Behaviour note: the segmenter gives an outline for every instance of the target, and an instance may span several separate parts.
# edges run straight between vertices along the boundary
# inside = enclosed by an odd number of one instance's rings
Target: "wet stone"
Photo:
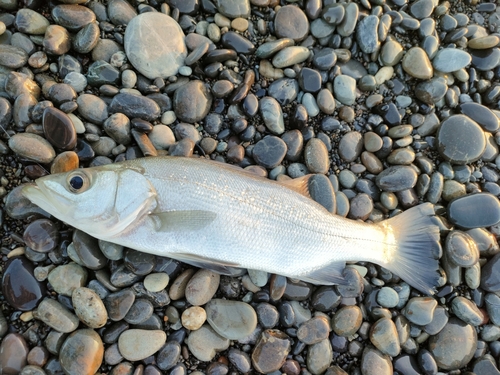
[[[334,82],[334,94],[335,98],[341,102],[341,103],[346,105],[350,105],[354,104],[356,97],[356,83],[355,79],[347,75],[342,75],[342,74],[335,77]]]
[[[483,71],[488,71],[493,69],[499,65],[500,59],[500,48],[492,48],[490,49],[481,50],[477,50],[471,49],[469,52],[472,58],[471,65],[478,70]]]
[[[357,24],[356,34],[356,38],[362,51],[368,54],[372,53],[376,51],[380,48],[380,42],[378,38],[378,34],[377,30],[379,25],[379,17],[374,15],[369,16],[365,17]]]
[[[59,234],[58,230],[53,222],[47,219],[38,219],[29,224],[24,231],[23,238],[27,246],[28,246],[33,250],[39,252],[45,253],[51,251],[58,245],[59,241]]]
[[[409,49],[403,58],[402,62],[402,66],[406,73],[415,78],[424,80],[432,78],[433,74],[433,69],[428,57],[426,53],[422,48],[418,47],[413,47]]]
[[[218,288],[220,280],[220,275],[212,271],[204,269],[200,269],[200,270],[196,272],[187,284],[185,289],[186,299],[189,303],[195,306],[205,305],[204,304],[211,300]]]
[[[456,318],[451,318],[442,330],[437,334],[431,337],[429,341],[429,350],[433,355],[439,368],[446,370],[455,370],[463,367],[467,365],[473,357],[475,351],[477,347],[477,336],[476,332],[472,326],[467,324]]]
[[[114,97],[109,107],[109,113],[122,113],[131,118],[139,118],[148,121],[152,121],[159,117],[160,113],[160,108],[156,102],[148,97],[124,93],[120,93]]]
[[[451,223],[459,227],[467,229],[484,227],[488,227],[500,222],[500,203],[496,197],[488,193],[479,193],[460,197],[452,201],[448,206],[448,217]]]
[[[323,316],[316,316],[302,324],[297,331],[297,338],[307,345],[317,344],[323,340],[328,338],[330,329],[330,325],[328,319]]]
[[[184,41],[184,35],[181,28],[175,20],[164,14],[157,12],[147,12],[135,17],[128,23],[125,35],[124,46],[128,59],[139,72],[148,78],[153,79],[158,77],[165,78],[177,74],[180,67],[184,65],[184,60],[187,54],[187,50]]]
[[[71,42],[69,33],[64,27],[57,25],[51,25],[46,29],[45,36],[43,42],[43,46],[45,51],[49,54],[54,55],[62,55],[66,53],[70,50],[71,46]]]
[[[243,302],[218,299],[213,299],[207,304],[205,308],[207,315],[207,321],[214,330],[221,336],[231,340],[238,340],[248,336],[255,330],[257,323],[257,316],[253,308],[249,305]]]
[[[91,23],[95,21],[96,17],[94,13],[86,7],[74,4],[62,4],[54,7],[51,12],[52,17],[55,22],[59,25],[65,28],[69,31],[76,32],[78,31],[86,25]]]
[[[361,309],[357,306],[344,306],[336,312],[332,319],[332,328],[335,333],[340,336],[347,337],[354,335],[360,327],[362,322],[362,314]]]
[[[30,311],[34,309],[45,295],[46,289],[45,285],[37,281],[34,276],[34,265],[24,257],[13,257],[5,265],[2,280],[2,293],[8,303],[16,309],[23,311]]]
[[[139,361],[152,355],[158,351],[165,344],[167,336],[165,332],[161,330],[153,330],[129,329],[121,334],[118,340],[118,348],[122,356],[129,361]]]
[[[104,301],[108,314],[110,319],[114,321],[119,321],[123,319],[129,311],[135,300],[135,295],[131,289],[125,289],[118,292],[114,293],[108,295]]]
[[[431,297],[412,297],[408,302],[402,312],[407,319],[411,322],[417,325],[424,325],[429,324],[432,320],[435,309],[437,305],[437,301]]]
[[[99,248],[98,243],[96,239],[83,232],[77,229],[73,234],[73,242],[75,250],[83,265],[88,268],[92,270],[97,270],[103,268],[107,262],[106,258]]]
[[[250,4],[249,0],[238,0],[234,1],[228,0],[216,0],[215,3],[218,11],[223,15],[230,18],[236,18],[241,17],[247,19],[250,15]]]
[[[294,101],[298,95],[299,89],[299,85],[297,80],[289,78],[281,78],[271,83],[268,89],[268,94],[275,99],[283,106],[287,105]]]
[[[274,19],[276,35],[280,38],[290,38],[297,42],[299,42],[306,38],[309,30],[309,22],[304,12],[298,7],[294,5],[286,5],[279,9]]]
[[[484,319],[483,315],[476,305],[471,301],[463,297],[459,296],[453,299],[451,303],[451,312],[464,322],[473,326],[477,326],[482,324]]]
[[[281,139],[275,136],[268,136],[256,143],[252,151],[252,154],[256,162],[266,168],[271,169],[281,164],[286,154],[287,150],[286,143]]]
[[[339,153],[343,160],[347,162],[351,162],[356,160],[360,155],[362,151],[363,145],[362,135],[358,132],[347,132],[342,138],[339,144]]]
[[[66,296],[71,297],[74,290],[83,286],[86,284],[88,273],[86,269],[75,263],[69,263],[67,264],[58,266],[51,271],[48,276],[48,280],[54,290],[58,293]]]
[[[76,138],[76,133],[75,128],[70,118],[64,112],[52,107],[47,107],[43,113],[43,127],[46,139],[55,147],[58,149],[67,150],[71,150],[75,148],[77,139]]]
[[[384,191],[389,192],[396,192],[406,190],[411,188],[415,186],[417,181],[417,175],[414,169],[408,166],[394,166],[386,169],[377,176],[376,181],[377,186]]]
[[[13,46],[4,44],[0,44],[0,65],[10,69],[16,69],[20,68],[25,65],[28,60],[28,54],[22,49],[18,47]]]
[[[211,361],[215,357],[216,353],[227,349],[230,343],[229,339],[223,338],[212,329],[209,325],[205,324],[199,329],[190,333],[187,339],[187,344],[190,352],[200,361]]]
[[[178,119],[190,123],[198,122],[206,116],[211,107],[212,101],[212,95],[202,81],[197,80],[191,81],[177,89],[174,94],[173,105],[175,113]]]
[[[8,144],[11,150],[20,156],[43,164],[51,162],[55,157],[55,151],[48,141],[38,135],[30,133],[18,133],[9,138]]]
[[[106,61],[98,60],[91,64],[88,69],[87,76],[86,75],[89,86],[97,87],[108,84],[111,85],[118,85],[120,81],[120,71]]]
[[[47,297],[42,300],[34,314],[35,318],[40,320],[50,327],[62,333],[67,333],[75,331],[79,324],[79,318],[65,308],[62,304]]]
[[[496,292],[500,291],[500,253],[491,258],[482,268],[481,273],[481,287],[485,290],[489,292]]]
[[[317,93],[321,88],[322,81],[321,80],[321,76],[318,71],[308,68],[302,68],[298,76],[298,82],[303,91],[313,93]]]
[[[392,320],[388,318],[381,318],[375,322],[372,326],[370,330],[370,340],[373,345],[384,354],[388,355],[392,357],[399,355],[401,349],[400,346],[399,338],[396,326]]]
[[[311,173],[315,173],[326,174],[329,168],[329,164],[328,151],[326,145],[320,139],[316,138],[312,138],[306,145],[304,153],[304,157],[306,165],[308,169]]]
[[[254,348],[252,355],[252,362],[255,369],[262,373],[270,373],[279,370],[284,363],[291,348],[291,344],[287,335],[278,330],[265,330],[261,335]]]
[[[31,9],[26,8],[22,9],[19,9],[17,13],[15,18],[14,25],[19,32],[27,34],[39,35],[44,34],[46,29],[50,24],[48,20],[41,14]]]
[[[259,100],[259,111],[262,118],[267,128],[273,133],[278,135],[284,133],[284,122],[283,115],[281,107],[277,101],[271,97],[265,97]]]
[[[487,107],[478,103],[472,102],[468,102],[460,105],[460,109],[463,114],[469,117],[474,121],[475,121],[487,131],[494,132],[498,130],[499,126],[499,118]]]
[[[433,67],[437,70],[444,73],[448,73],[456,71],[466,67],[471,61],[471,56],[466,52],[462,50],[454,48],[443,48],[437,52],[435,56],[432,61]]]
[[[323,374],[330,364],[333,355],[332,346],[328,339],[324,339],[318,343],[313,344],[308,347],[307,356],[307,367],[309,371],[313,374]]]
[[[123,319],[129,324],[136,325],[140,324],[144,322],[152,316],[154,308],[152,302],[144,298],[136,298],[132,305]]]
[[[0,372],[3,374],[10,375],[19,374],[23,368],[27,365],[27,359],[29,348],[23,336],[17,333],[10,333],[3,338],[0,347]]]
[[[389,375],[393,374],[393,368],[392,363],[389,356],[383,354],[379,351],[373,348],[368,346],[363,350],[361,360],[361,370],[363,375]]]
[[[445,244],[445,250],[447,253],[447,258],[456,265],[462,267],[470,267],[477,263],[479,259],[479,251],[472,237],[466,233],[459,231],[452,231],[447,236]]]

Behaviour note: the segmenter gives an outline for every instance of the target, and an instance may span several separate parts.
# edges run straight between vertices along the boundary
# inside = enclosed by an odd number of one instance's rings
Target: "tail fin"
[[[387,252],[383,266],[400,277],[410,285],[424,293],[434,294],[440,276],[439,271],[439,259],[442,254],[439,229],[432,204],[426,203],[410,209],[396,216],[381,223],[387,231],[388,239],[392,236],[392,241],[395,245],[395,250]]]

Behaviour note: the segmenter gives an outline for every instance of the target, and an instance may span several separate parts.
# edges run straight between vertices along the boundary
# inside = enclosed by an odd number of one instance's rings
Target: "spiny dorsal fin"
[[[307,197],[312,199],[309,189],[309,181],[312,176],[314,176],[313,174],[310,174],[290,180],[280,181],[278,183]]]

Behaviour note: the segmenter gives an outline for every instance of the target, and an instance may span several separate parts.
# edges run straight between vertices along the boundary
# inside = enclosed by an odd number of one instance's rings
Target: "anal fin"
[[[211,270],[220,274],[232,276],[241,274],[241,270],[238,263],[226,262],[206,257],[202,257],[194,254],[188,253],[171,253],[171,257],[183,262],[197,267]]]
[[[345,262],[333,262],[323,267],[307,273],[297,276],[298,279],[315,284],[324,285],[345,285],[349,282],[343,277],[343,271],[345,268]]]

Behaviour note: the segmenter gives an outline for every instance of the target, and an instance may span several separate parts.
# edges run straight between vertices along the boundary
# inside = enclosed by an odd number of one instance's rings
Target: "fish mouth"
[[[50,214],[59,218],[60,218],[67,214],[71,204],[67,199],[51,189],[45,188],[45,183],[39,179],[33,184],[27,184],[22,187],[21,194],[30,201]]]

